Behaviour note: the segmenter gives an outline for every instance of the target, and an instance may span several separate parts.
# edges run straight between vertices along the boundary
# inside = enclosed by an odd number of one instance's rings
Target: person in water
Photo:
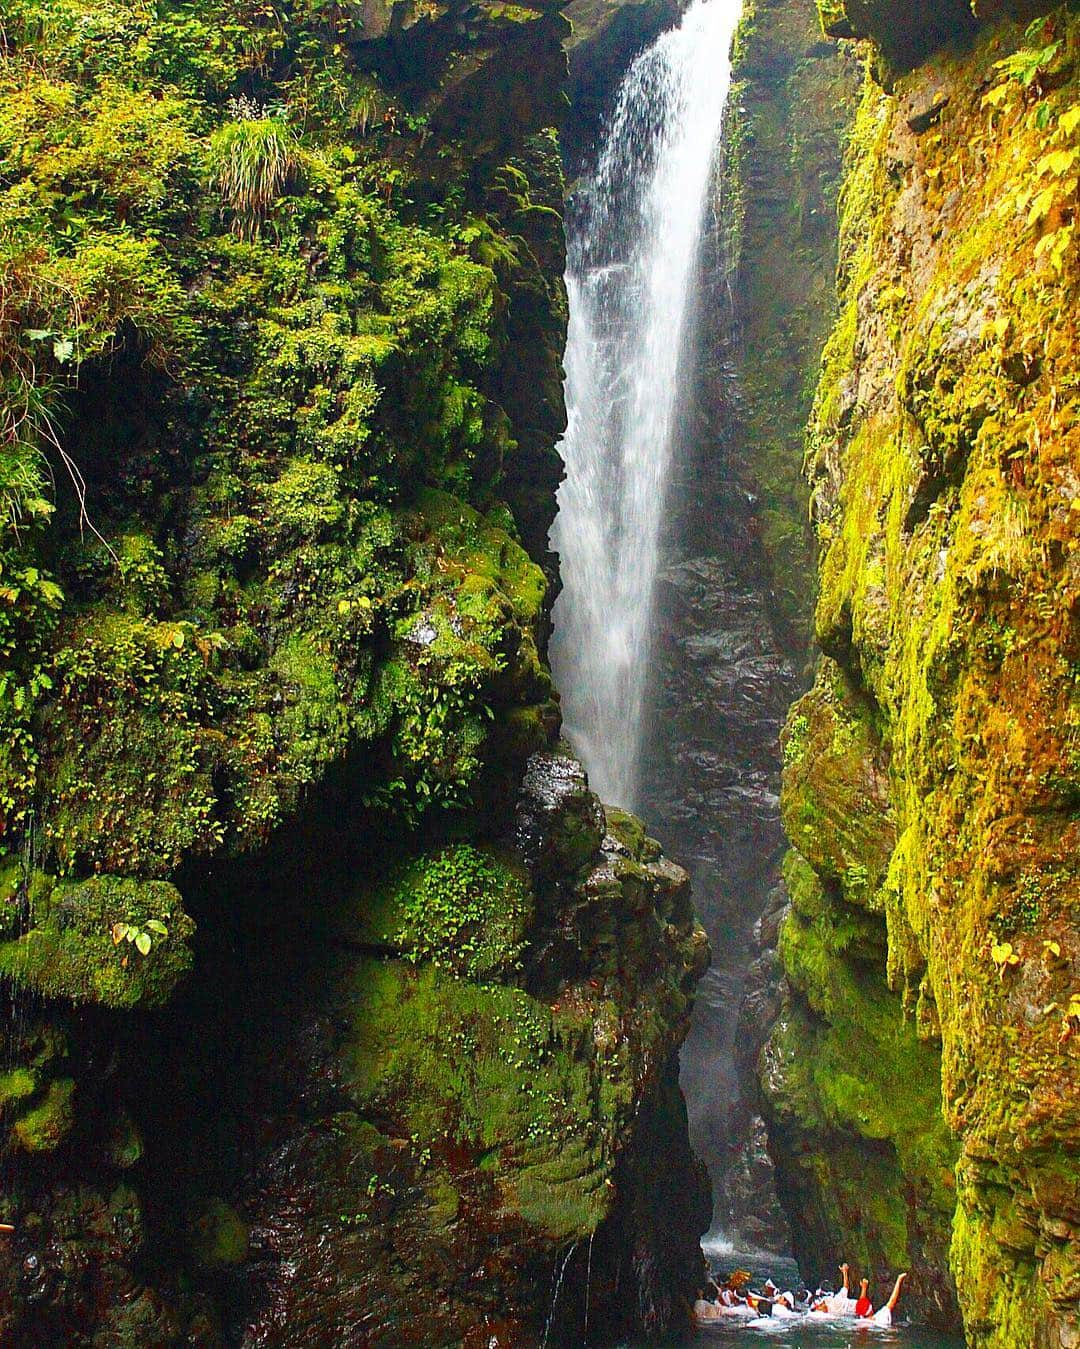
[[[693,1309],[694,1318],[698,1323],[719,1320],[743,1306],[760,1317],[793,1317],[801,1310],[833,1316],[852,1316],[875,1325],[885,1327],[891,1326],[893,1313],[898,1303],[907,1272],[899,1274],[888,1302],[875,1313],[869,1294],[869,1280],[861,1279],[858,1300],[851,1297],[849,1266],[845,1263],[839,1267],[842,1277],[842,1288],[835,1294],[829,1294],[821,1289],[812,1297],[800,1287],[798,1295],[781,1291],[771,1279],[767,1280],[762,1294],[748,1290],[743,1294],[743,1282],[732,1277],[722,1288],[711,1279],[701,1291]]]
[[[845,1263],[838,1266],[842,1277],[842,1287],[837,1293],[826,1298],[824,1307],[821,1309],[832,1315],[843,1315],[850,1314],[853,1309],[853,1300],[850,1295],[849,1282],[849,1265]]]
[[[868,1280],[862,1280],[862,1295],[856,1305],[856,1317],[868,1319],[875,1325],[885,1327],[892,1326],[893,1313],[899,1300],[904,1282],[909,1275],[905,1272],[898,1275],[888,1302],[875,1313],[868,1295]]]

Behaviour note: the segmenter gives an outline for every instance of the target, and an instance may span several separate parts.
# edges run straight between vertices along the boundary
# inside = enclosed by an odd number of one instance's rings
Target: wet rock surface
[[[290,1345],[298,1333],[334,1337],[334,1343],[451,1344],[508,1335],[510,1344],[535,1344],[548,1326],[549,1343],[610,1342],[619,1336],[679,1329],[702,1272],[698,1239],[709,1223],[707,1189],[689,1150],[676,1058],[709,949],[693,915],[685,872],[666,861],[636,820],[619,812],[603,813],[577,765],[567,755],[546,755],[530,763],[520,797],[518,838],[528,837],[538,916],[524,954],[524,982],[477,982],[451,974],[441,964],[387,959],[356,962],[330,952],[320,974],[308,969],[302,984],[319,989],[314,1006],[295,1001],[296,1025],[274,1049],[274,1063],[259,1057],[246,1069],[278,1103],[272,1116],[255,1114],[244,1127],[261,1161],[238,1206],[250,1231],[252,1256],[243,1278],[250,1310],[236,1323],[248,1345]],[[575,826],[583,814],[606,829],[584,852]],[[566,866],[552,862],[566,837],[575,838],[575,860]]]
[[[595,153],[597,139],[619,83],[634,57],[648,46],[660,32],[676,23],[685,7],[677,0],[571,0],[564,11],[572,29],[567,44],[570,62],[569,109],[564,136],[571,178]]]

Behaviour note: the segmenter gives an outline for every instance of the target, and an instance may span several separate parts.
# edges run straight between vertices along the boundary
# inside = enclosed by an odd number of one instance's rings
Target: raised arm
[[[904,1280],[908,1277],[908,1273],[904,1272],[899,1274],[895,1282],[893,1290],[887,1304],[886,1304],[890,1312],[894,1310],[898,1302]]]

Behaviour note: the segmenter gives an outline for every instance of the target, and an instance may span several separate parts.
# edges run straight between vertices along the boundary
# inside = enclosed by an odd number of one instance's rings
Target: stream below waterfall
[[[866,1326],[780,1321],[766,1327],[748,1326],[734,1321],[698,1331],[690,1337],[662,1342],[672,1349],[706,1349],[710,1346],[742,1346],[746,1349],[756,1345],[764,1349],[832,1349],[893,1349],[963,1349],[964,1340],[921,1326],[899,1323],[888,1330]],[[644,1345],[634,1345],[623,1349],[645,1349]],[[656,1349],[656,1341],[650,1345]]]
[[[779,1320],[763,1325],[750,1325],[737,1319],[700,1329],[689,1337],[674,1338],[666,1342],[670,1349],[707,1349],[711,1346],[742,1346],[746,1349],[758,1346],[762,1349],[880,1349],[963,1349],[964,1340],[923,1326],[905,1323],[901,1314],[894,1328],[885,1329],[845,1322],[812,1322],[804,1320]],[[704,1243],[705,1253],[714,1272],[722,1278],[736,1267],[752,1272],[756,1287],[771,1277],[785,1286],[797,1286],[800,1281],[797,1263],[769,1252],[740,1250],[711,1238]],[[621,1349],[647,1349],[644,1345],[634,1344]]]
[[[885,1329],[843,1321],[776,1320],[769,1324],[750,1324],[736,1319],[700,1329],[688,1337],[674,1338],[665,1342],[671,1349],[707,1349],[711,1346],[741,1346],[748,1349],[758,1345],[762,1349],[880,1349],[963,1349],[964,1340],[920,1325],[906,1324],[900,1315],[895,1326]],[[732,1268],[740,1267],[753,1273],[755,1286],[759,1286],[771,1276],[785,1286],[797,1286],[800,1281],[796,1262],[762,1251],[748,1251],[733,1249],[725,1244],[722,1248],[707,1240],[703,1246],[711,1266],[721,1277]],[[621,1349],[647,1349],[644,1345],[625,1345]]]

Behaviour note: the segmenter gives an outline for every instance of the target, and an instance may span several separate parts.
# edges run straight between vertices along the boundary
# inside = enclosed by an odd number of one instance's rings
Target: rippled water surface
[[[691,1342],[698,1349],[704,1349],[708,1345],[750,1345],[773,1346],[779,1349],[875,1349],[879,1346],[903,1346],[907,1349],[962,1349],[963,1341],[920,1327],[899,1324],[888,1330],[877,1328],[837,1324],[777,1322],[775,1327],[762,1328],[734,1325],[725,1325],[700,1331]]]
[[[801,1321],[778,1321],[768,1326],[747,1325],[733,1321],[698,1331],[689,1339],[671,1341],[669,1349],[706,1349],[724,1346],[759,1346],[763,1349],[963,1349],[963,1339],[940,1334],[924,1327],[899,1323],[889,1330],[846,1323],[829,1323]],[[637,1345],[624,1349],[640,1349]]]

